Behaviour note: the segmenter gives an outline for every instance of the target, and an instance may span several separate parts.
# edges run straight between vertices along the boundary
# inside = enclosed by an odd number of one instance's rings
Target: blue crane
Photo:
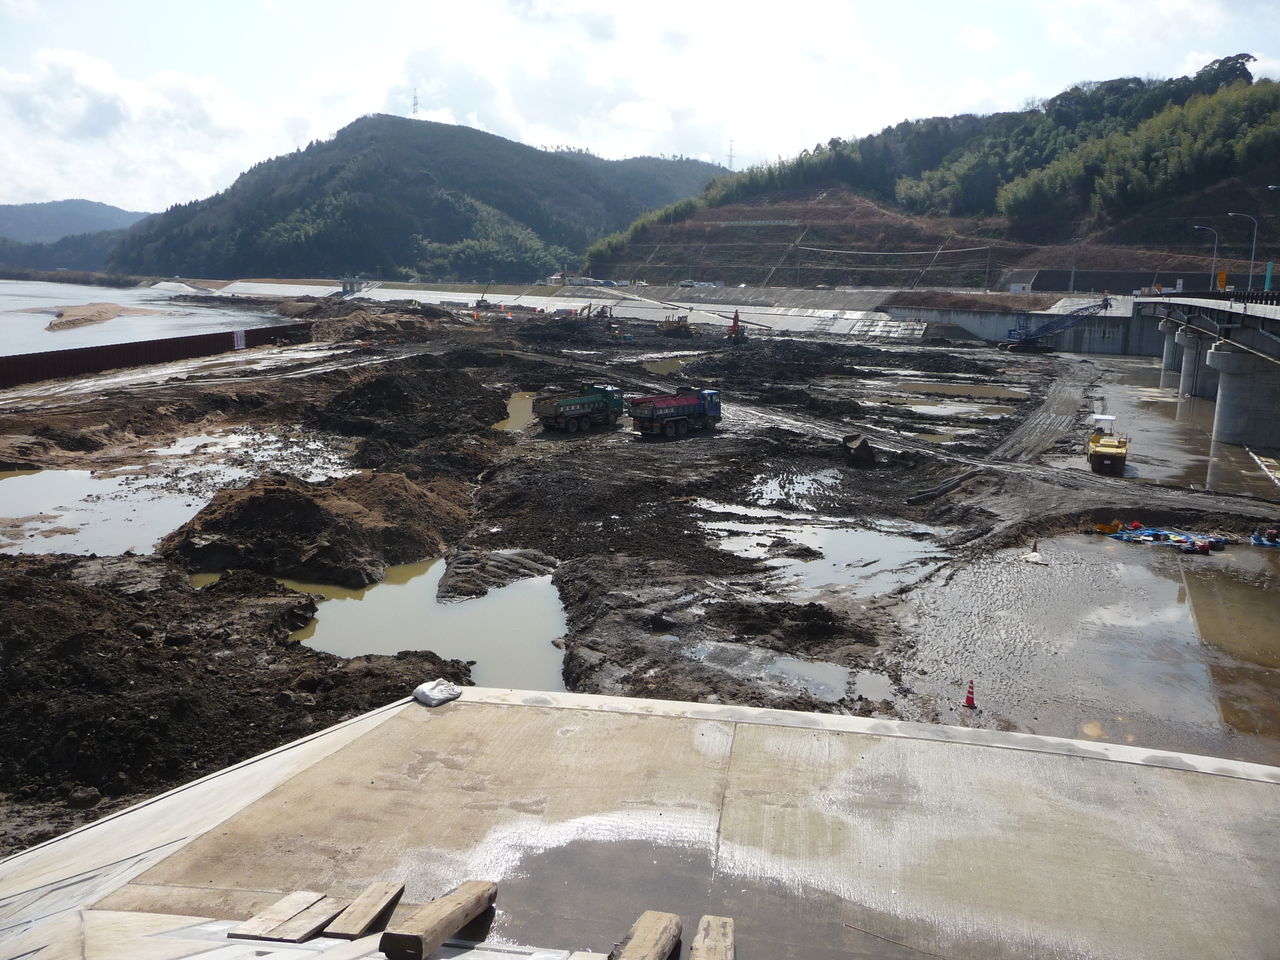
[[[1034,329],[1031,328],[1031,316],[1026,313],[1020,313],[1017,318],[1017,326],[1009,330],[1007,340],[999,344],[999,349],[1015,352],[1045,352],[1053,348],[1041,342],[1045,338],[1069,328],[1082,320],[1108,310],[1113,302],[1105,295],[1099,302],[1086,305],[1050,319]]]

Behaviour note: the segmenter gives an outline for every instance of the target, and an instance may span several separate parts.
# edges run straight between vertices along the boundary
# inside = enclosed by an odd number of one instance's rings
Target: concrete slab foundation
[[[1280,768],[1119,746],[849,717],[616,698],[468,689],[462,699],[434,709],[402,702],[0,862],[0,955],[53,957],[377,957],[376,939],[246,947],[225,939],[225,931],[293,889],[351,898],[375,879],[405,882],[403,912],[469,878],[498,882],[497,911],[469,935],[491,947],[444,946],[438,956],[568,958],[574,950],[605,954],[645,909],[677,913],[690,931],[704,913],[735,918],[739,957],[1266,957],[1280,940],[1274,892],[1280,879]]]

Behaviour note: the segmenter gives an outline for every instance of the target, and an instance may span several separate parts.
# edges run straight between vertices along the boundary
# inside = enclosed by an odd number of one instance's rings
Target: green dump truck
[[[614,425],[623,412],[622,392],[618,387],[595,384],[583,384],[577,393],[556,393],[535,397],[533,404],[533,413],[546,429],[555,429],[573,433],[590,430],[593,425]]]

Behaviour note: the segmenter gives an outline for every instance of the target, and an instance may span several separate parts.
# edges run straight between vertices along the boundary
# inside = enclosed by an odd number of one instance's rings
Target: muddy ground
[[[149,450],[230,427],[323,440],[346,461],[344,474],[306,480],[310,447],[304,443],[224,488],[210,472],[207,506],[145,556],[0,555],[0,720],[0,782],[5,816],[0,853],[11,852],[79,823],[407,694],[434,675],[468,683],[469,665],[424,651],[343,660],[289,641],[315,611],[314,598],[279,586],[273,576],[356,587],[379,581],[388,566],[446,554],[442,598],[472,597],[525,576],[551,573],[567,615],[563,677],[568,690],[894,717],[912,700],[902,676],[915,640],[895,614],[896,598],[926,564],[958,563],[996,548],[1084,528],[1128,509],[1245,533],[1271,512],[1272,505],[1048,469],[1034,460],[1068,435],[1063,418],[1043,412],[1065,402],[1083,418],[1089,377],[1077,360],[931,347],[888,347],[773,337],[731,346],[712,332],[676,341],[633,323],[623,341],[604,322],[528,315],[467,317],[359,303],[324,307],[314,333],[327,347],[272,348],[269,363],[233,372],[195,364],[181,378],[77,390],[27,388],[0,394],[0,469],[127,469],[182,480]],[[495,430],[512,392],[572,387],[585,380],[613,382],[633,394],[689,384],[723,389],[726,417],[717,429],[672,441],[635,437],[627,421],[575,437],[540,429]],[[834,535],[884,536],[906,558],[870,591],[848,584],[799,590],[779,570],[823,556],[803,535],[812,526]],[[827,693],[804,672],[814,664],[881,679]],[[654,375],[645,364],[673,350],[699,354],[676,375]],[[872,464],[853,463],[840,440],[855,432],[868,437],[877,456]],[[188,574],[223,572],[216,584],[195,590]],[[285,312],[311,318],[322,308],[294,303]]]

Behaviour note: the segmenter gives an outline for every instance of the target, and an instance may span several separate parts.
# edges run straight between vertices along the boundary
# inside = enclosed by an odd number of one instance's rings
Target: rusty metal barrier
[[[85,375],[109,370],[169,362],[230,352],[239,349],[265,345],[282,340],[295,340],[298,334],[310,330],[310,322],[295,323],[119,344],[112,344],[0,357],[0,389],[45,380]]]

